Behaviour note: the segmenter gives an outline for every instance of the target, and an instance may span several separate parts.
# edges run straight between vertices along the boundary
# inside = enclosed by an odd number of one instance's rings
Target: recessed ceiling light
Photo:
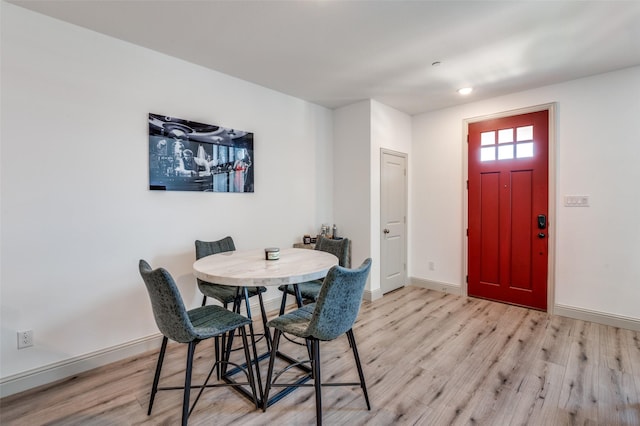
[[[466,95],[470,94],[473,90],[473,88],[471,87],[465,87],[457,90],[458,93],[462,95]]]

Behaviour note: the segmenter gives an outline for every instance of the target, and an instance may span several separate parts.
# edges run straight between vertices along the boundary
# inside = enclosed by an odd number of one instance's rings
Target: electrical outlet
[[[21,349],[33,346],[34,342],[33,341],[33,330],[28,330],[24,331],[18,331],[17,334],[17,341],[18,349]]]

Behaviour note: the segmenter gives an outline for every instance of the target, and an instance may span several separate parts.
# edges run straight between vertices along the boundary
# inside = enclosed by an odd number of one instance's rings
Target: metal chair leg
[[[222,360],[221,356],[220,345],[220,336],[216,336],[214,339],[215,362],[217,380],[221,380],[221,365],[220,361]],[[224,333],[223,335],[223,343],[224,341]]]
[[[257,380],[257,384],[260,394],[260,400],[263,400],[263,390],[259,364],[259,360],[254,332],[252,322],[248,323],[249,329],[249,334],[250,334],[253,351],[256,373]]]
[[[251,343],[253,346],[253,356],[256,364],[256,368],[258,380],[258,384],[260,388],[260,393],[262,393],[262,380],[260,377],[260,368],[258,354],[256,347],[255,333],[253,331],[253,320],[251,317],[251,309],[249,301],[249,292],[246,287],[243,287],[244,293],[244,299],[245,305],[247,312],[247,316],[251,321],[249,324],[249,332],[251,335]],[[265,336],[267,335],[265,332]]]
[[[268,352],[269,351],[271,350],[271,337],[267,324],[268,321],[267,316],[265,309],[263,300],[262,293],[259,292],[258,295],[260,306],[262,320],[263,326],[263,330],[267,345]]]
[[[233,339],[235,334],[235,330],[231,330],[228,334],[227,336],[226,343],[226,348],[222,347],[223,355],[222,354],[224,362],[225,361],[222,365],[222,369],[221,374],[223,377],[226,373],[227,368],[230,357],[232,347],[233,343]]]
[[[319,340],[315,339],[311,339],[312,353],[312,358],[311,358],[314,381],[315,394],[316,410],[316,422],[317,426],[322,426],[322,414],[321,391],[321,380],[320,357],[320,350],[319,348],[320,344]]]
[[[255,378],[252,366],[251,357],[249,349],[246,329],[243,325],[240,329],[244,350],[247,369],[248,380],[251,388],[255,406],[257,408],[259,408],[258,395],[257,397]]]
[[[360,380],[361,387],[363,391],[367,406],[368,410],[371,410],[371,408],[369,400],[363,372],[358,352],[355,340],[355,337],[351,328],[350,330],[346,332],[350,344],[352,348],[357,368]]]
[[[281,304],[280,308],[279,315],[283,315],[285,311],[286,305],[288,285],[285,285],[282,297]]]
[[[291,284],[293,287],[294,294],[298,308],[302,307],[304,303],[298,286],[297,284]],[[282,315],[285,313],[287,296],[288,294],[288,289],[289,285],[285,285],[281,302],[280,310],[278,315]]]
[[[221,337],[221,349],[220,354],[222,358],[218,358],[221,360],[225,360],[228,361],[228,358],[224,358],[225,354],[226,354],[225,350],[228,336],[228,333],[223,333]],[[228,302],[225,302],[223,305],[225,309],[228,309]],[[220,377],[217,378],[220,379]]]
[[[185,376],[184,393],[183,400],[182,421],[182,425],[186,426],[190,412],[192,411],[195,406],[190,409],[189,410],[190,398],[191,379],[192,373],[193,357],[195,352],[196,340],[188,343],[187,359]]]
[[[155,398],[155,396],[158,390],[158,385],[165,353],[168,341],[168,337],[163,337],[160,352],[158,358],[154,379],[151,392],[149,406],[147,415],[150,415],[152,410],[153,403]]]
[[[252,315],[251,313],[249,296],[247,287],[243,287],[243,294],[245,305],[247,318],[252,319]]]
[[[271,387],[274,366],[277,355],[278,348],[281,334],[281,330],[275,329],[272,345],[271,355],[270,356],[268,370],[265,389],[263,399],[263,412],[266,412],[268,405],[268,398]]]
[[[299,286],[296,284],[293,285],[295,291],[295,295],[298,308],[301,308],[303,305],[303,300],[300,291]]]

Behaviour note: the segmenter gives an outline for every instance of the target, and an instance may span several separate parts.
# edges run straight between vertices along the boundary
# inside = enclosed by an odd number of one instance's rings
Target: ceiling
[[[261,0],[255,1],[173,0],[8,0],[14,4],[281,92],[331,108],[339,107],[365,99],[373,99],[411,115],[633,66],[640,65],[640,1],[447,1]],[[464,86],[474,86],[471,95],[462,98],[455,90]]]

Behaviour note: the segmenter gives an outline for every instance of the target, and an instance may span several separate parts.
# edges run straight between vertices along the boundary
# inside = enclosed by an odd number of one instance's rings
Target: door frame
[[[382,212],[382,176],[384,164],[384,155],[386,154],[403,158],[406,166],[406,171],[404,177],[404,198],[405,202],[403,208],[405,213],[404,228],[404,243],[403,254],[404,270],[403,272],[404,286],[409,285],[408,269],[409,271],[408,258],[409,236],[408,231],[409,213],[408,209],[409,197],[409,184],[408,180],[409,174],[409,159],[407,153],[384,148],[380,148],[380,162],[379,166],[380,180],[379,197],[380,195],[378,223],[379,241],[380,270],[379,275],[380,293],[384,295],[382,286],[383,280],[383,268],[382,264],[383,260],[382,252],[383,254],[384,235],[382,231],[384,225],[382,222],[383,217]]]
[[[469,124],[482,121],[548,110],[548,126],[549,131],[548,140],[548,248],[547,295],[547,313],[553,314],[555,299],[555,269],[556,237],[558,233],[556,208],[556,102],[549,103],[486,115],[463,119],[462,140],[463,181],[462,202],[463,207],[462,224],[462,259],[461,294],[468,297],[468,285],[467,281],[468,271],[468,239],[467,235],[469,210],[468,205],[468,191],[467,184],[469,176],[468,171],[468,132]]]

